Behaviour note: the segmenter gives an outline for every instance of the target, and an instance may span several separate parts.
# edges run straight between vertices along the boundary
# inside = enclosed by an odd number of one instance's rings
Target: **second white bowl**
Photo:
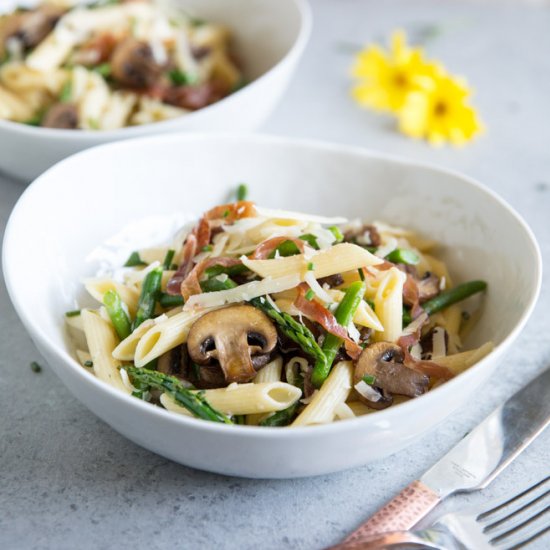
[[[0,170],[20,179],[29,181],[60,160],[74,153],[99,144],[140,136],[185,131],[251,131],[257,129],[271,113],[284,92],[307,42],[311,28],[311,14],[306,0],[280,0],[269,2],[262,0],[174,0],[187,12],[210,21],[222,23],[228,26],[233,34],[236,53],[242,61],[245,75],[251,82],[241,90],[212,105],[176,119],[111,131],[83,131],[48,129],[0,120]]]

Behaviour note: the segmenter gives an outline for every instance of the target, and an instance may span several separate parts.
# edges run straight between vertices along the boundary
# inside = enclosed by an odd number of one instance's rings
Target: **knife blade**
[[[521,389],[496,409],[468,434],[418,480],[413,482],[344,540],[344,544],[359,542],[362,538],[383,532],[405,530],[409,530],[434,508],[441,500],[454,493],[474,491],[485,487],[545,429],[550,422],[550,367]]]

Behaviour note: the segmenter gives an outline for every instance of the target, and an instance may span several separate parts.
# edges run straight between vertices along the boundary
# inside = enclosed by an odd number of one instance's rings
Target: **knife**
[[[547,369],[496,409],[418,480],[414,481],[344,540],[344,544],[359,542],[365,537],[384,532],[409,530],[432,510],[442,500],[453,493],[468,492],[484,488],[550,424],[550,369]]]

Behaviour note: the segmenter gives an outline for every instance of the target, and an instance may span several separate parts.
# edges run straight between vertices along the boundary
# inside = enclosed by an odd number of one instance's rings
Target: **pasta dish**
[[[22,8],[0,17],[0,119],[51,128],[91,130],[111,130],[175,118],[212,104],[240,88],[244,83],[238,64],[230,48],[230,33],[224,26],[195,19],[171,7],[168,2],[141,0],[93,0],[81,5],[74,0],[44,0],[34,9]]]
[[[246,187],[240,185],[235,202],[214,207],[166,246],[132,251],[124,267],[112,275],[85,279],[85,288],[99,305],[68,312],[66,318],[81,364],[105,382],[126,393],[176,413],[217,422],[265,426],[307,426],[358,417],[422,395],[473,365],[493,349],[491,343],[465,352],[461,344],[479,314],[479,297],[488,285],[482,280],[454,285],[445,263],[435,255],[437,243],[407,230],[380,222],[369,223],[263,208],[246,199]]]

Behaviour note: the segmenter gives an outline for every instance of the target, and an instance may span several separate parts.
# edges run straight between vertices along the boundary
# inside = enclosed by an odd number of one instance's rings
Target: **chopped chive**
[[[315,294],[313,290],[311,289],[310,289],[306,292],[305,297],[308,301],[310,301],[314,298]]]
[[[30,363],[30,367],[33,372],[35,373],[39,373],[42,371],[42,367],[36,362],[34,361]]]
[[[359,268],[358,271],[361,281],[364,281],[365,280],[365,276],[362,268]]]
[[[313,248],[316,250],[319,250],[319,246],[317,242],[317,238],[312,234],[304,234],[298,238],[306,242]]]
[[[59,101],[62,103],[67,103],[71,101],[72,97],[72,80],[68,80],[63,86],[60,93],[59,97]]]
[[[202,251],[205,252],[211,252],[213,250],[213,246],[211,245],[206,245],[202,247]]]
[[[184,72],[177,68],[169,71],[168,75],[172,84],[176,86],[191,85],[197,83],[197,76],[189,73]]]
[[[162,293],[159,300],[160,305],[164,308],[168,308],[180,306],[184,304],[184,298],[180,295],[171,295],[166,293]]]
[[[273,250],[269,256],[269,259],[273,259],[277,254],[281,257],[286,257],[296,255],[301,253],[298,247],[294,242],[290,240],[284,241],[278,246]]]
[[[99,74],[104,78],[106,79],[107,78],[111,75],[112,71],[112,67],[110,63],[103,63],[93,68],[93,71]]]
[[[344,240],[344,236],[341,231],[337,226],[332,226],[328,227],[328,230],[331,231],[334,236],[336,240],[336,243],[340,243]]]
[[[124,267],[130,267],[143,266],[147,265],[147,263],[143,261],[140,257],[139,253],[135,250],[134,253],[133,251],[124,265]]]
[[[314,271],[315,267],[313,262],[309,262],[307,265],[308,272],[309,271]]]
[[[369,306],[370,306],[373,311],[375,310],[375,303],[371,300],[366,299],[365,301],[366,301]]]
[[[220,265],[215,265],[210,267],[205,270],[205,275],[209,278],[211,278],[219,275],[225,273],[230,276],[240,275],[247,271],[246,266],[242,264],[238,264],[238,265],[227,267]]]
[[[93,367],[93,361],[89,360],[86,360],[83,365],[88,368]]]
[[[413,250],[397,248],[387,255],[386,259],[394,263],[401,263],[409,265],[415,265],[419,263],[420,259],[418,255]]]
[[[123,340],[129,336],[132,331],[131,322],[119,294],[114,290],[108,290],[103,297],[103,303],[107,311],[113,325],[120,339]]]
[[[42,122],[44,118],[45,112],[44,110],[39,111],[39,112],[29,119],[23,122],[25,124],[31,126],[41,126]]]
[[[232,417],[234,424],[239,425],[245,425],[246,423],[246,419],[245,415],[235,415]]]
[[[239,184],[236,194],[237,201],[245,201],[248,194],[248,189],[246,184],[243,183]]]
[[[89,118],[87,121],[90,128],[90,129],[94,130],[98,130],[100,129],[99,122],[97,119]]]
[[[169,249],[166,253],[165,257],[163,261],[163,269],[165,270],[169,270],[174,256],[175,254],[175,250],[171,249]]]
[[[215,292],[229,289],[234,288],[238,286],[232,279],[228,278],[222,281],[216,278],[211,278],[204,281],[200,282],[200,286],[203,292]]]
[[[362,379],[365,383],[372,386],[373,385],[374,385],[376,379],[375,376],[371,375],[364,375]]]
[[[65,314],[66,317],[75,317],[80,315],[81,314],[81,310],[74,310],[70,311],[67,311]]]
[[[225,218],[229,216],[230,212],[229,210],[225,210],[223,213],[223,217]]]

